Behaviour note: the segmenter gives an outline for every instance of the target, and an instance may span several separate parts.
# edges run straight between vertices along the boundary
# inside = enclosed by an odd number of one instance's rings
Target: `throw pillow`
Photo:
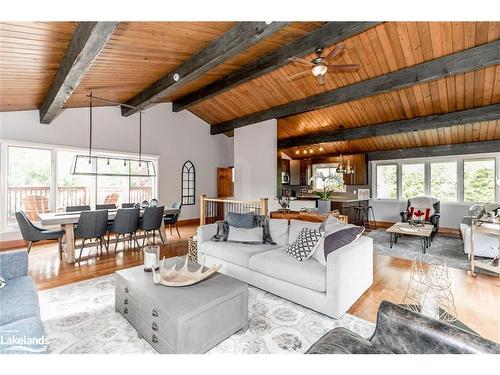
[[[272,236],[271,235],[269,224],[269,218],[265,215],[255,215],[254,218],[254,227],[262,227],[263,229],[263,241],[264,243],[271,244],[275,245],[276,244],[273,240]]]
[[[217,242],[227,241],[229,230],[229,226],[227,222],[225,221],[218,221],[216,222],[217,226],[217,233],[213,236],[211,240]]]
[[[314,229],[319,230],[320,228],[321,223],[317,222],[310,222],[299,220],[292,219],[290,222],[289,229],[288,244],[292,244],[297,238],[302,229],[305,228]]]
[[[255,226],[254,223],[254,218],[255,214],[251,212],[242,214],[238,213],[228,212],[226,215],[226,220],[231,227],[244,228],[252,228]]]
[[[247,228],[240,228],[229,226],[229,232],[227,240],[231,242],[236,242],[250,244],[263,244],[263,227]]]
[[[302,229],[294,242],[288,245],[284,250],[285,253],[294,257],[300,261],[304,261],[308,259],[311,255],[313,250],[323,235],[323,232],[318,229],[302,228]]]
[[[365,227],[353,226],[351,227],[345,228],[326,235],[323,239],[323,246],[318,246],[315,252],[312,257],[325,266],[327,263],[327,255],[353,242],[359,238],[363,234]]]
[[[320,226],[320,230],[322,230],[326,232],[329,232],[334,227],[338,225],[343,224],[339,219],[331,215],[327,215],[329,216],[322,222]]]
[[[282,246],[288,246],[288,232],[289,230],[288,219],[269,219],[269,226],[270,234],[273,240],[277,245]]]
[[[1,276],[0,279],[0,289],[6,286],[6,283],[5,278],[4,280]]]

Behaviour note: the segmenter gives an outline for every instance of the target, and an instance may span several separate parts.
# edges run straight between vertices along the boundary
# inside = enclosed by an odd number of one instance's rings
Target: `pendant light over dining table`
[[[81,154],[75,155],[71,169],[71,174],[76,175],[99,176],[113,176],[136,177],[152,177],[156,176],[154,164],[151,160],[142,160],[142,109],[125,104],[116,102],[94,96],[90,91],[89,98],[89,149],[88,154]],[[138,159],[115,156],[96,155],[92,153],[93,111],[93,100],[105,102],[109,104],[122,105],[137,109],[139,114],[139,136]]]

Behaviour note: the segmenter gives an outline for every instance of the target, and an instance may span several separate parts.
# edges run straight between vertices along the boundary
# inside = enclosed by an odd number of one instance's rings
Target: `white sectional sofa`
[[[319,227],[320,223],[314,223],[292,220],[289,225],[286,219],[270,219],[270,233],[276,245],[260,245],[229,242],[215,242],[211,240],[217,230],[217,224],[204,225],[198,228],[198,262],[207,266],[223,264],[220,272],[334,318],[340,318],[373,283],[373,242],[371,238],[364,236],[328,255],[326,266],[311,258],[302,262],[283,252],[283,248],[295,239],[302,228],[315,226]]]

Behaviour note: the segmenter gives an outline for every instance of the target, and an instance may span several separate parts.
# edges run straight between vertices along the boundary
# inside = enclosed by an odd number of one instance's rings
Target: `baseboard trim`
[[[452,228],[440,227],[438,233],[439,234],[445,236],[459,237],[461,235],[459,230],[454,228]],[[388,228],[394,224],[394,222],[377,221],[376,223],[378,228],[384,228],[384,229]]]

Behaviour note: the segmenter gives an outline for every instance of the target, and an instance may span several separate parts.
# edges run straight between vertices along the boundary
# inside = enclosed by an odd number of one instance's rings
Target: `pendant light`
[[[340,162],[338,166],[337,167],[336,172],[340,174],[344,174],[345,172],[345,171],[342,152],[340,155]],[[343,143],[344,138],[343,131],[343,125],[339,125],[339,130],[341,133],[341,140]]]
[[[152,177],[156,176],[154,164],[151,160],[142,160],[142,109],[125,104],[114,102],[106,99],[95,97],[90,91],[89,98],[89,151],[87,155],[77,155],[74,157],[73,164],[71,168],[71,174],[76,175],[105,176],[142,177]],[[93,114],[93,100],[97,100],[112,104],[130,107],[138,110],[139,114],[139,142],[138,159],[119,157],[92,155],[92,148]]]

